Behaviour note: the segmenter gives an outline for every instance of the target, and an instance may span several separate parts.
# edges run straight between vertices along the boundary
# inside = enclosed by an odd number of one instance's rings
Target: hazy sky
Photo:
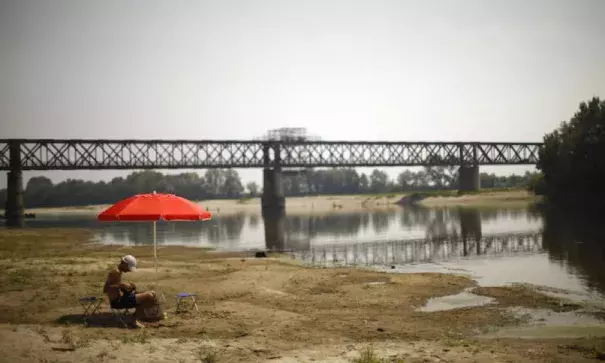
[[[0,0],[0,137],[249,139],[262,135],[266,130],[286,126],[304,127],[326,140],[467,141],[536,141],[574,113],[580,101],[605,94],[605,0],[404,1],[266,0],[168,1]],[[55,181],[70,177],[97,179],[122,175],[118,172],[58,172],[49,174]],[[481,170],[500,173],[523,170],[510,167],[494,167]],[[243,178],[260,180],[260,169],[242,172]],[[0,187],[7,182],[0,176]]]

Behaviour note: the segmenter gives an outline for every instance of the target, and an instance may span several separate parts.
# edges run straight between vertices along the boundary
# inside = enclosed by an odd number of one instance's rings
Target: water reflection
[[[249,221],[250,227],[253,228],[258,228],[258,226],[260,222],[260,216],[256,215],[251,215]]]
[[[479,238],[485,233],[515,232],[540,229],[542,224],[540,214],[520,208],[515,209],[423,208],[407,208],[390,210],[321,215],[287,216],[283,220],[265,221],[260,216],[240,214],[225,216],[219,216],[208,222],[182,222],[158,223],[157,239],[159,244],[175,244],[207,246],[228,250],[257,249],[267,248],[288,250],[306,248],[319,244],[365,242],[380,240],[409,239],[421,238],[435,240],[461,236],[462,234]],[[114,244],[149,244],[151,240],[151,224],[143,222],[97,222],[92,215],[87,216],[86,215],[40,215],[37,219],[25,221],[29,227],[82,227],[94,230],[98,241]],[[281,226],[278,230],[284,234],[283,243],[275,245],[275,241],[281,239],[270,237],[266,240],[265,229],[266,224]]]
[[[502,256],[510,256],[518,254],[539,253],[543,252],[541,232],[533,233],[501,234],[477,238],[475,234],[473,240],[464,236],[444,238],[437,240],[422,239],[348,244],[337,244],[316,246],[307,251],[299,251],[295,254],[302,260],[314,264],[343,265],[398,265],[416,263],[431,263],[466,258]]]
[[[246,214],[238,214],[225,218],[218,218],[204,222],[157,222],[157,244],[170,244],[197,245],[201,246],[222,244],[225,249],[237,249],[240,239],[247,229],[253,229],[257,227],[250,227],[251,220]],[[82,227],[89,227],[95,231],[95,239],[101,242],[113,244],[124,244],[145,245],[151,243],[152,229],[151,223],[145,222],[106,222],[86,221],[78,220],[78,225]]]
[[[591,290],[605,292],[605,227],[601,221],[597,221],[593,218],[588,219],[552,211],[544,211],[544,247],[548,252],[550,259],[567,269],[570,273],[580,277]]]
[[[285,231],[286,220],[285,216],[273,216],[271,217],[265,217],[263,221],[264,222],[265,240],[265,249],[272,251],[284,251],[286,248],[286,229]]]
[[[515,210],[483,213],[477,210],[463,209],[450,209],[434,210],[418,209],[399,214],[400,226],[423,226],[424,235],[417,239],[397,239],[372,242],[312,244],[308,250],[295,252],[297,257],[309,263],[323,265],[365,265],[384,266],[419,264],[435,264],[477,272],[489,281],[525,282],[605,295],[605,226],[599,221],[589,220],[550,211],[528,210],[525,215]],[[495,217],[500,225],[508,221],[533,221],[538,219],[543,221],[543,227],[522,232],[514,231],[493,234],[490,225]],[[388,225],[389,216],[370,216],[372,223],[378,220],[379,229]],[[500,219],[504,214],[510,218]]]

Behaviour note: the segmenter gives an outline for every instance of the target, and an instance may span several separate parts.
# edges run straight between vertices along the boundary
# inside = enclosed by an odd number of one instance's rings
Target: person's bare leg
[[[147,292],[135,294],[136,304],[140,306],[143,309],[154,307],[156,304],[157,306],[157,300],[156,295],[154,291],[145,291]],[[139,328],[144,327],[144,325],[137,319],[136,318],[135,323]]]
[[[141,305],[144,307],[150,307],[154,306],[157,302],[156,295],[154,291],[147,291],[143,293],[139,293],[135,295],[137,305]]]

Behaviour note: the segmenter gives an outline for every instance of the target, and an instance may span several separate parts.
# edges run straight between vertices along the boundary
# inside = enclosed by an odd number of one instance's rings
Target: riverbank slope
[[[259,258],[237,253],[219,253],[195,248],[165,247],[159,250],[158,290],[165,294],[168,318],[160,323],[138,330],[123,329],[112,317],[104,303],[100,314],[85,321],[77,299],[84,296],[100,296],[105,276],[123,254],[133,254],[140,260],[137,272],[124,276],[125,280],[136,283],[140,290],[150,288],[154,281],[153,254],[150,247],[125,247],[89,244],[89,231],[74,229],[47,229],[43,230],[0,230],[0,349],[3,353],[0,361],[14,362],[149,361],[206,362],[350,362],[369,346],[387,362],[403,359],[407,362],[445,361],[450,362],[495,362],[565,361],[590,362],[605,349],[605,342],[602,338],[566,339],[485,339],[480,336],[497,327],[516,326],[519,321],[495,304],[444,311],[422,312],[416,310],[433,297],[452,295],[477,285],[468,277],[433,273],[391,274],[351,268],[330,269],[304,267],[286,255]],[[520,293],[518,289],[498,288],[496,292],[484,288],[477,293],[493,297],[504,304],[557,309],[572,306],[536,293]],[[183,291],[198,293],[200,313],[174,314],[174,294]],[[503,300],[503,296],[515,296],[514,302]]]

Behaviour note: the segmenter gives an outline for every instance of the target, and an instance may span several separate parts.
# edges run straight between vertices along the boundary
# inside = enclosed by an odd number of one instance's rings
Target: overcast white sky
[[[171,1],[0,0],[0,138],[126,138],[249,139],[262,135],[266,130],[286,126],[304,127],[326,140],[467,141],[536,141],[574,113],[580,101],[605,94],[605,0],[510,0],[496,1],[474,0],[439,1],[269,0]],[[56,181],[69,177],[98,180],[124,174],[113,172],[56,172],[48,174]],[[481,170],[498,173],[521,172],[527,168],[494,167]],[[261,170],[243,171],[242,177],[260,181]],[[0,188],[6,184],[5,175],[0,175]]]

